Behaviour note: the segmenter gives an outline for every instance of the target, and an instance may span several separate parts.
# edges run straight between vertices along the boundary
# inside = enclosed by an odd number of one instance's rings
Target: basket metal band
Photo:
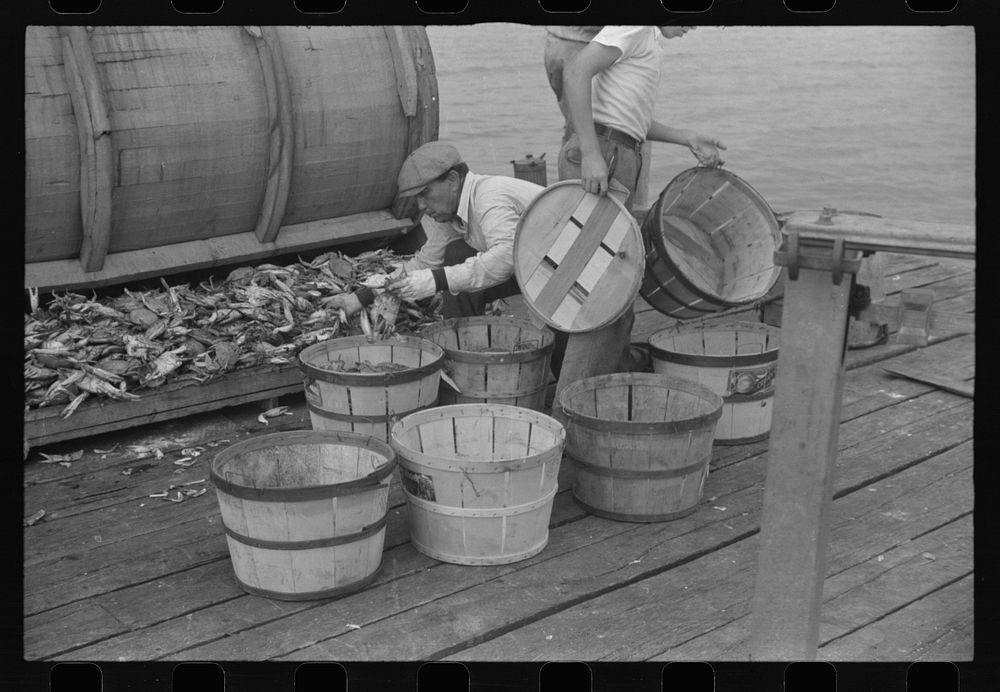
[[[686,365],[702,367],[740,367],[752,365],[760,365],[778,361],[778,349],[773,349],[762,353],[730,356],[711,356],[682,353],[667,350],[650,343],[650,349],[654,357],[660,360],[680,365]]]
[[[243,590],[251,594],[273,599],[289,601],[316,600],[341,596],[350,594],[360,590],[372,583],[382,571],[383,564],[381,560],[375,570],[369,575],[356,581],[334,588],[308,592],[282,592],[260,588],[248,584],[237,576],[236,581]]]
[[[395,413],[378,415],[374,414],[347,414],[339,413],[327,410],[320,407],[307,400],[307,409],[318,416],[327,419],[348,422],[385,423],[389,422],[406,415],[423,407]]]
[[[511,398],[524,397],[532,395],[544,390],[548,387],[547,383],[530,389],[510,391],[493,391],[487,392],[476,390],[470,390],[464,389],[460,392],[454,394],[466,397],[486,399]]]
[[[363,478],[336,484],[286,488],[255,488],[233,483],[220,476],[214,466],[210,473],[211,480],[218,490],[227,495],[241,499],[262,502],[296,502],[327,499],[370,491],[381,485],[384,480],[392,474],[397,462],[394,455],[390,461]]]
[[[383,515],[381,519],[355,533],[332,537],[299,541],[276,541],[249,537],[235,532],[229,526],[224,526],[226,535],[236,541],[249,547],[276,550],[303,550],[325,548],[355,542],[369,537],[377,533],[385,527],[387,520],[387,515]]]
[[[699,461],[683,467],[659,471],[631,469],[614,469],[583,461],[567,453],[566,458],[579,468],[588,472],[605,477],[629,479],[662,479],[686,476],[698,471],[702,471],[711,459],[711,452]]]
[[[494,508],[471,508],[455,507],[425,500],[412,495],[404,487],[404,494],[406,501],[414,506],[436,514],[466,517],[486,517],[490,518],[520,515],[542,507],[552,502],[559,487],[554,487],[551,491],[542,497],[531,502],[510,507]]]

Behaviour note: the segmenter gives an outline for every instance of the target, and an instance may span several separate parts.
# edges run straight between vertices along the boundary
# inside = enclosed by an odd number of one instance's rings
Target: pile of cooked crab
[[[30,314],[25,313],[25,410],[58,405],[66,418],[90,397],[130,400],[166,383],[188,381],[205,384],[232,370],[274,364],[291,364],[302,348],[327,339],[360,334],[383,338],[394,333],[414,333],[440,318],[435,303],[416,305],[401,302],[389,292],[380,292],[371,306],[350,317],[331,304],[331,298],[364,285],[381,286],[386,275],[407,258],[387,250],[376,250],[351,257],[332,252],[285,266],[266,264],[235,269],[221,283],[211,278],[193,287],[188,284],[171,286],[161,278],[162,289],[124,291],[120,296],[98,299],[71,292],[53,295],[44,307],[39,305],[38,293],[30,291]]]

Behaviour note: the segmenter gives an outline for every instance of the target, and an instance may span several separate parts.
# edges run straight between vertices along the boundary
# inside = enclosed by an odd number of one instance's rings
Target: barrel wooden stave
[[[459,564],[503,564],[522,560],[541,551],[548,541],[548,527],[566,433],[556,420],[528,410],[494,404],[441,406],[409,415],[394,425],[391,442],[400,460],[401,477],[408,506],[411,537],[418,550],[434,558]]]
[[[104,27],[87,30],[108,107],[114,156],[110,253],[210,238],[254,230],[271,168],[271,121],[258,40],[240,26]],[[294,153],[283,224],[338,217],[390,207],[395,194],[395,176],[408,150],[412,120],[403,112],[391,38],[386,27],[302,27],[278,27],[275,33],[290,89],[293,121],[282,126],[294,129]],[[82,243],[80,149],[58,27],[32,25],[25,34],[26,263],[77,257]],[[422,71],[434,69],[424,31],[405,28],[406,37],[422,55]],[[424,99],[430,110],[420,116],[437,121],[437,99]],[[412,88],[436,91],[436,85],[419,78]]]
[[[715,426],[721,412],[722,400],[706,388],[682,379],[652,374],[628,373],[588,378],[566,388],[560,396],[560,403],[569,420],[566,453],[576,469],[573,490],[575,499],[589,512],[615,520],[646,522],[674,519],[694,511],[700,499],[710,459]]]
[[[248,592],[282,600],[304,600],[329,597],[358,590],[374,579],[381,565],[389,487],[395,460],[391,447],[363,436],[298,431],[261,436],[230,446],[212,461],[212,475],[237,583]]]

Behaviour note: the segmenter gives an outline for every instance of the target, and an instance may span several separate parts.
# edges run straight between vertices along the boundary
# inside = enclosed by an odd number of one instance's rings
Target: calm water
[[[727,146],[726,167],[749,182],[778,211],[829,206],[907,219],[974,224],[975,118],[975,54],[972,27],[703,27],[668,42],[655,115],[659,120],[716,136]],[[483,24],[465,27],[427,27],[436,64],[440,96],[440,137],[456,143],[475,172],[513,175],[512,159],[546,153],[549,183],[556,181],[555,163],[561,138],[562,118],[546,79],[543,64],[544,27],[515,24]],[[654,197],[676,174],[696,163],[686,148],[654,144],[649,193]]]

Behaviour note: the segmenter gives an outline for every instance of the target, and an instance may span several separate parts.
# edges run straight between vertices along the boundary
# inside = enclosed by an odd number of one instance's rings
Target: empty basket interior
[[[484,463],[522,459],[548,451],[563,442],[563,431],[556,421],[540,416],[531,416],[532,411],[499,405],[457,405],[437,408],[411,415],[404,419],[394,431],[394,442],[401,447],[443,460]]]
[[[562,398],[564,409],[569,413],[610,421],[644,423],[677,422],[711,414],[721,408],[721,400],[694,383],[684,384],[674,378],[663,378],[658,383],[654,377],[637,381],[623,381],[601,377],[585,380],[565,390]]]
[[[234,451],[216,464],[215,471],[221,478],[235,485],[256,489],[297,488],[326,486],[351,482],[365,477],[379,470],[392,460],[388,455],[365,447],[339,443],[316,441],[265,444]]]
[[[449,351],[462,351],[478,353],[505,353],[534,350],[543,348],[554,341],[554,334],[549,330],[541,329],[526,321],[499,318],[473,317],[446,321],[443,325],[426,330],[423,336]]]
[[[665,189],[661,201],[659,218],[660,230],[667,255],[683,276],[700,290],[730,304],[749,302],[765,295],[777,278],[780,269],[774,265],[773,255],[781,240],[776,219],[767,205],[755,191],[735,176],[720,170],[699,168],[683,173]]]

